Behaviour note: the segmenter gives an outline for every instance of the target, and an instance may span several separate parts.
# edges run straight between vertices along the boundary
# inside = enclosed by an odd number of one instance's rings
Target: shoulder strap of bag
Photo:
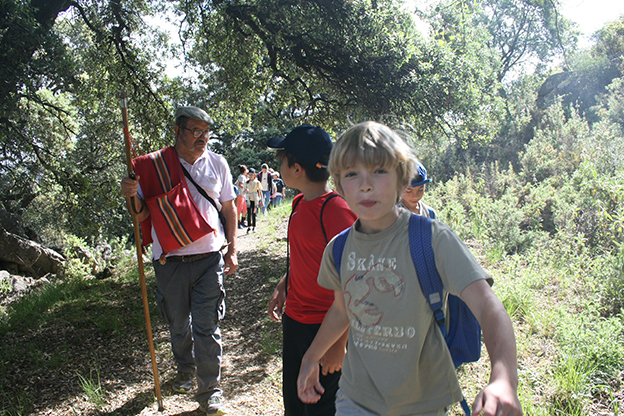
[[[180,165],[185,175],[196,188],[200,194],[210,202],[217,211],[221,223],[222,223],[224,231],[225,232],[226,221],[225,217],[222,212],[218,209],[216,204],[214,200],[206,193],[204,189],[199,186],[193,179],[189,173],[181,163]]]
[[[445,338],[447,334],[443,307],[444,303],[443,284],[435,266],[434,254],[431,243],[431,221],[429,218],[412,214],[409,221],[409,235],[410,251],[414,264],[421,288],[426,299],[434,313],[435,318]]]
[[[304,197],[302,194],[301,197],[294,200],[292,209],[289,218],[288,222],[287,235],[287,259],[286,284],[286,295],[288,290],[288,281],[290,270],[289,266],[290,262],[289,249],[289,240],[288,236],[290,224],[291,219],[294,213],[296,208],[299,203]],[[326,231],[324,226],[323,219],[323,214],[325,207],[329,200],[333,199],[335,197],[339,197],[340,195],[335,193],[331,193],[323,202],[320,212],[320,222],[324,237],[326,243],[328,243],[328,239]]]
[[[344,249],[348,235],[349,231],[350,231],[351,227],[349,227],[338,234],[335,239],[332,252],[337,272],[340,274],[341,262]]]
[[[301,193],[301,196],[293,201],[293,206],[289,218],[287,226],[287,237],[286,241],[287,245],[286,272],[285,290],[285,294],[287,297],[288,289],[288,284],[290,269],[290,261],[289,246],[290,248],[289,239],[289,230],[291,219],[299,202],[305,197]]]
[[[321,207],[320,216],[320,220],[321,226],[325,240],[326,244],[329,242],[323,221],[323,214],[326,204],[332,199],[336,197],[341,197],[340,195],[336,193],[332,193],[325,199]]]
[[[437,323],[449,349],[446,322],[444,311],[444,301],[443,284],[435,264],[435,258],[431,241],[431,226],[432,220],[429,218],[412,214],[409,223],[409,241],[412,260],[414,264],[419,282],[424,295],[432,310]],[[465,398],[463,396],[460,404],[466,416],[471,416],[471,410]],[[456,368],[455,358],[453,358]]]

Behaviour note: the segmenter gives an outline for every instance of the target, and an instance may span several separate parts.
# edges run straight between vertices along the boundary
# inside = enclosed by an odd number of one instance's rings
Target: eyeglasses
[[[185,130],[191,131],[194,137],[195,138],[199,138],[203,136],[208,137],[210,137],[211,130],[209,129],[205,130],[201,130],[195,129],[194,130],[184,127],[181,128]]]

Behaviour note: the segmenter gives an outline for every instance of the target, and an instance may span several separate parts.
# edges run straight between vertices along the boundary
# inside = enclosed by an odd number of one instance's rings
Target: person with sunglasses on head
[[[204,110],[193,106],[179,107],[175,113],[175,145],[134,159],[133,164],[136,178],[123,177],[121,184],[122,194],[128,198],[128,209],[134,211],[141,222],[144,247],[153,242],[153,263],[156,279],[156,300],[161,314],[169,326],[173,353],[177,366],[177,374],[173,382],[173,390],[178,393],[190,393],[196,380],[195,399],[199,402],[201,410],[209,415],[222,415],[226,412],[221,400],[222,393],[219,387],[221,374],[222,344],[219,323],[225,312],[223,276],[234,274],[238,264],[236,253],[237,212],[235,204],[235,193],[229,167],[224,157],[208,150],[207,145],[211,132],[212,119]],[[224,246],[228,250],[222,254]]]
[[[425,216],[431,219],[437,219],[437,214],[435,210],[423,202],[422,201],[427,183],[431,182],[431,179],[427,178],[427,172],[424,166],[418,162],[416,174],[414,176],[410,181],[408,186],[402,195],[401,201],[401,205],[408,210],[417,215]]]

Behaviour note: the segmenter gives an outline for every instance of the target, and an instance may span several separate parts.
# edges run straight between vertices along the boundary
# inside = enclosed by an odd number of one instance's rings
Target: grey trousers
[[[221,375],[222,341],[218,324],[225,314],[225,291],[223,285],[223,270],[224,262],[220,252],[215,252],[205,258],[191,262],[173,261],[168,260],[163,266],[157,261],[153,262],[156,278],[156,300],[163,319],[169,325],[173,354],[178,366],[178,372],[196,373],[198,388],[195,395],[197,401],[203,401],[213,396],[221,396],[219,385]]]

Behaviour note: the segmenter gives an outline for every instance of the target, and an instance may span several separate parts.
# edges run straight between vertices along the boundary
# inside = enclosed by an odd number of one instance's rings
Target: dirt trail
[[[107,316],[110,321],[114,315],[130,319],[143,307],[138,283],[112,280],[106,282],[109,289],[102,298],[88,302],[78,295],[53,306],[47,313],[74,318],[51,320],[38,328],[8,333],[1,340],[4,351],[25,351],[12,357],[1,356],[0,415],[4,409],[20,408],[26,402],[29,415],[112,415],[118,416],[143,415],[163,416],[184,415],[202,415],[192,395],[172,394],[171,388],[176,371],[167,328],[154,306],[152,280],[148,289],[151,307],[151,322],[164,407],[164,411],[158,412],[155,398],[152,368],[147,339],[142,331],[143,325],[129,324],[116,329],[115,322],[101,322],[99,316]],[[234,275],[225,277],[227,315],[221,323],[224,351],[221,386],[230,416],[247,416],[252,415],[279,416],[283,414],[281,391],[281,341],[280,326],[267,319],[266,304],[274,288],[268,277],[277,278],[285,268],[286,220],[274,215],[259,218],[258,232],[246,235],[245,230],[239,230],[238,247],[239,268]],[[98,390],[96,399],[88,397],[89,390],[84,385],[85,380],[93,382],[91,390]]]

